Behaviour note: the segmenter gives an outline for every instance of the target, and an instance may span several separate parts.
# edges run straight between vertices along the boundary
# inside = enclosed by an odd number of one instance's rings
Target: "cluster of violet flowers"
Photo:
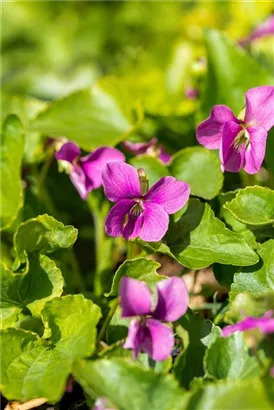
[[[56,153],[56,159],[68,163],[70,178],[82,199],[86,200],[91,191],[103,186],[105,195],[114,205],[106,217],[105,232],[112,237],[122,236],[127,240],[138,238],[148,242],[156,242],[162,240],[168,229],[170,215],[175,213],[185,206],[190,196],[190,187],[186,182],[177,180],[171,176],[164,177],[149,188],[148,180],[143,169],[138,170],[125,162],[125,155],[117,149],[109,147],[101,147],[85,156],[81,156],[80,146],[67,140]],[[237,172],[243,167],[248,174],[253,174],[259,171],[265,156],[267,134],[274,124],[274,86],[262,86],[247,90],[246,95],[246,106],[236,118],[230,108],[224,105],[214,106],[209,117],[197,127],[197,141],[208,149],[219,149],[222,171]],[[145,352],[156,361],[165,360],[172,352],[174,345],[174,336],[170,323],[178,320],[187,310],[189,298],[185,284],[181,278],[173,277],[162,280],[156,285],[157,295],[157,305],[153,307],[152,296],[145,283],[128,277],[122,277],[120,284],[120,301],[123,317],[133,317],[129,327],[129,332],[124,347],[132,349],[134,358],[141,352]],[[227,326],[222,330],[225,337],[236,331],[244,331],[257,328],[264,333],[274,333],[274,319],[270,311],[262,318],[248,317],[237,324]],[[172,159],[154,137],[148,143],[133,143],[127,140],[123,145],[126,150],[137,155],[144,154],[158,156],[163,163],[168,163]]]

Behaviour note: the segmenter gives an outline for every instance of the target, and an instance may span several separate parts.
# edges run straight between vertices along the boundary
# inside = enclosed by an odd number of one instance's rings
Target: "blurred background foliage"
[[[87,204],[82,201],[65,173],[58,172],[50,137],[67,137],[74,140],[85,150],[101,145],[114,145],[128,137],[125,128],[132,127],[131,139],[150,139],[156,136],[171,154],[185,147],[196,145],[195,129],[198,121],[205,118],[214,104],[223,103],[232,107],[237,115],[244,103],[244,93],[248,88],[269,83],[273,80],[274,56],[273,39],[268,37],[257,40],[243,50],[237,43],[272,14],[273,1],[176,1],[93,1],[16,1],[2,3],[2,120],[9,114],[17,114],[25,130],[25,146],[23,164],[24,205],[15,221],[2,235],[2,253],[5,260],[12,260],[12,235],[20,222],[46,212],[63,222],[79,228],[79,238],[69,256],[59,258],[65,278],[68,292],[82,290],[92,284],[92,275],[88,275],[94,268],[94,253],[90,251],[94,238],[92,219]],[[225,174],[224,190],[232,190],[244,185],[265,182],[234,174]],[[172,171],[150,157],[152,164],[144,163],[151,171],[151,179],[156,179]],[[89,94],[93,84],[99,84],[101,94],[90,106]],[[117,250],[124,247],[119,238],[115,244]],[[101,191],[91,193],[100,202]],[[84,284],[79,272],[83,272],[88,283]],[[203,187],[204,181],[197,179],[197,184]],[[83,89],[88,90],[77,94],[70,94]],[[195,97],[188,96],[194,88]],[[65,103],[53,102],[61,98]],[[100,120],[105,117],[102,129]],[[74,275],[67,274],[73,268]],[[94,111],[98,117],[91,118]]]
[[[204,37],[204,29],[213,28],[220,30],[236,41],[249,34],[251,30],[270,15],[273,7],[273,1],[252,2],[248,1],[196,1],[182,2],[162,1],[158,2],[116,1],[99,2],[79,1],[24,1],[3,3],[2,55],[3,59],[3,89],[8,92],[29,95],[47,100],[54,99],[67,94],[74,90],[88,86],[104,75],[134,76],[137,80],[141,75],[143,87],[157,86],[159,95],[163,85],[170,94],[181,91],[183,87],[193,86],[193,73],[203,71],[203,65],[200,60],[205,56]],[[265,39],[252,46],[252,54],[263,60],[263,55],[273,51],[272,43]],[[263,62],[269,65],[273,61],[270,54],[268,60]]]

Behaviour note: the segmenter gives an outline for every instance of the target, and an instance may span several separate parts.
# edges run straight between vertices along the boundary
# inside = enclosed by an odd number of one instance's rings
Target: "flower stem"
[[[139,245],[133,242],[129,241],[127,243],[127,259],[132,259],[136,258],[139,254],[140,253],[140,249]]]
[[[97,296],[100,296],[103,292],[102,279],[102,275],[104,271],[108,269],[111,265],[112,258],[111,257],[112,247],[112,243],[111,239],[105,235],[105,218],[109,209],[109,204],[101,198],[100,192],[97,191],[90,194],[87,199],[87,204],[92,215],[94,223],[94,230],[95,252],[95,264],[96,264],[94,280],[94,291]]]
[[[97,338],[97,343],[99,343],[103,338],[106,332],[108,326],[119,304],[119,299],[117,298],[113,303],[104,322],[100,331]]]

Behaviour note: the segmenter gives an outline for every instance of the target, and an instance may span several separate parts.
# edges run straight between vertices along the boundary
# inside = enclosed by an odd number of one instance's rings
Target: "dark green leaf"
[[[222,337],[215,340],[209,347],[205,356],[205,362],[206,375],[218,379],[231,379],[235,380],[242,379],[249,379],[261,376],[264,371],[256,357],[250,354],[247,347],[244,342],[244,336],[242,332],[237,332],[226,338]]]
[[[263,244],[258,244],[258,253],[260,257],[259,261],[256,265],[242,269],[234,275],[234,281],[231,287],[230,298],[232,301],[237,294],[244,292],[250,293],[255,296],[261,296],[267,293],[271,290],[274,290],[274,240],[269,240]]]
[[[220,335],[220,330],[211,323],[203,318],[198,314],[194,314],[189,310],[186,315],[180,319],[179,323],[188,333],[188,340],[189,338],[188,346],[183,346],[184,348],[183,352],[176,358],[173,369],[175,377],[176,377],[182,387],[188,388],[190,383],[194,377],[199,377],[204,375],[203,360],[205,354],[206,348],[214,339]]]

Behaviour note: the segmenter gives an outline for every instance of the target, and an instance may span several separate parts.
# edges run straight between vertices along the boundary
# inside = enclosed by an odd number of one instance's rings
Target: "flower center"
[[[248,131],[244,128],[237,134],[233,142],[233,146],[236,151],[239,151],[242,146],[244,145],[244,148],[247,149],[250,143],[250,140]]]
[[[133,200],[137,203],[131,208],[130,213],[130,215],[134,217],[134,218],[138,218],[144,210],[143,200],[137,198]]]

